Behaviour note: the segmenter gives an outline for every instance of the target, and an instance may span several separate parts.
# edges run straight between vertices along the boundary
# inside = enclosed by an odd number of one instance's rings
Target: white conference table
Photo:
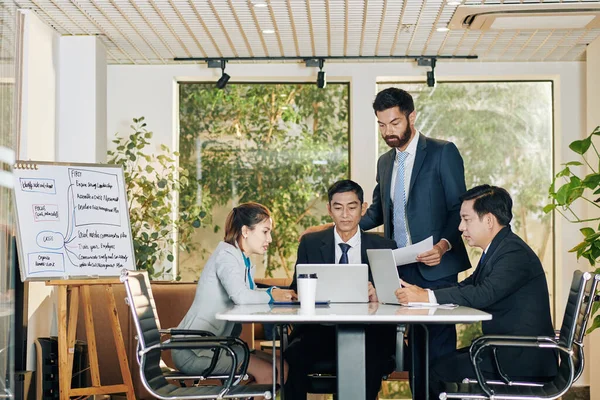
[[[366,398],[366,375],[365,326],[371,324],[445,324],[468,323],[491,320],[491,314],[467,307],[445,308],[417,308],[375,303],[332,303],[325,307],[318,307],[313,311],[306,312],[298,306],[274,306],[266,304],[254,305],[237,305],[224,312],[216,314],[216,319],[242,323],[307,324],[335,324],[337,333],[338,398],[348,400]]]

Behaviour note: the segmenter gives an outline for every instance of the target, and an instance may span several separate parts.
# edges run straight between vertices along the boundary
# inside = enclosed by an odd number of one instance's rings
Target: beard
[[[392,148],[401,148],[408,144],[412,137],[412,133],[410,125],[407,125],[406,129],[400,136],[395,134],[387,135],[384,139],[387,145]]]

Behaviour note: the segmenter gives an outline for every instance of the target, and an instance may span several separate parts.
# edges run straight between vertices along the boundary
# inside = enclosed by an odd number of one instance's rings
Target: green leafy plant
[[[332,84],[321,90],[313,84],[229,84],[225,90],[216,89],[213,84],[194,84],[180,85],[180,138],[181,164],[190,170],[190,178],[199,180],[199,185],[189,187],[180,197],[180,210],[185,210],[195,204],[200,204],[212,214],[204,222],[212,225],[214,234],[221,232],[224,217],[215,218],[215,214],[236,204],[255,200],[271,209],[275,225],[272,242],[268,250],[265,275],[272,276],[277,270],[291,277],[297,250],[299,234],[307,227],[329,221],[325,206],[328,187],[337,180],[348,176],[348,148],[349,122],[348,84]],[[188,259],[189,275],[183,256],[180,267],[187,276],[197,276],[198,253]]]
[[[555,210],[571,223],[579,223],[592,226],[586,226],[580,229],[584,240],[568,251],[576,253],[577,259],[582,257],[588,260],[592,267],[596,266],[600,261],[600,223],[596,228],[592,227],[600,221],[600,213],[596,213],[590,218],[582,219],[574,211],[572,205],[577,200],[585,201],[595,209],[600,207],[600,154],[593,141],[595,136],[600,136],[600,125],[586,138],[572,142],[569,147],[572,151],[581,156],[583,162],[577,161],[571,161],[565,164],[563,169],[557,173],[549,189],[549,196],[553,199],[553,203],[548,205],[543,209],[547,213]],[[591,172],[583,177],[578,176],[571,168],[586,165]],[[600,326],[600,315],[596,315],[588,333]],[[592,313],[596,314],[600,306],[597,302]],[[600,268],[596,268],[594,273],[600,273]]]
[[[176,166],[179,153],[171,151],[166,145],[160,145],[161,153],[157,155],[149,152],[148,147],[153,133],[147,130],[144,117],[133,118],[132,133],[124,138],[117,133],[113,142],[116,146],[115,150],[108,151],[108,163],[122,165],[129,202],[129,211],[136,262],[136,269],[148,271],[150,277],[154,278],[171,272],[171,268],[159,267],[165,261],[174,262],[175,231],[177,235],[177,244],[180,251],[191,251],[195,246],[190,240],[194,229],[201,227],[201,221],[206,215],[199,205],[191,205],[185,209],[179,209],[179,214],[175,215],[177,195],[190,186],[187,169]]]

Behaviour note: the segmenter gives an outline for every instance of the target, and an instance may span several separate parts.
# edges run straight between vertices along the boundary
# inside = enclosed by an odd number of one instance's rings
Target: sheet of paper
[[[452,309],[458,307],[458,306],[459,305],[450,303],[446,304],[442,304],[425,302],[410,302],[406,303],[402,303],[401,305],[413,308],[433,308]]]
[[[416,262],[417,255],[430,250],[433,248],[433,237],[431,236],[419,242],[402,248],[400,248],[393,250],[393,253],[396,264],[398,266],[404,265]]]

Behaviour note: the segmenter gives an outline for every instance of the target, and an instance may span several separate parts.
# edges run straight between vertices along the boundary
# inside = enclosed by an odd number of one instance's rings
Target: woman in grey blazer
[[[288,301],[296,298],[295,291],[278,289],[274,287],[266,289],[257,289],[253,279],[255,267],[251,265],[249,255],[264,255],[272,240],[271,236],[272,222],[269,209],[257,203],[245,203],[234,208],[229,214],[226,221],[224,241],[220,242],[206,264],[201,274],[192,306],[179,325],[178,329],[206,330],[218,336],[240,336],[241,325],[226,321],[217,320],[214,315],[225,310],[234,304],[265,304],[274,301]],[[214,354],[212,350],[173,350],[173,361],[178,369],[187,374],[202,374],[210,364]],[[272,355],[257,351],[250,356],[248,372],[260,384],[272,384]],[[220,352],[219,359],[213,371],[214,374],[228,373],[231,367],[232,358],[225,352]],[[239,361],[243,356],[242,348],[234,348]],[[287,379],[287,364],[283,370]]]

